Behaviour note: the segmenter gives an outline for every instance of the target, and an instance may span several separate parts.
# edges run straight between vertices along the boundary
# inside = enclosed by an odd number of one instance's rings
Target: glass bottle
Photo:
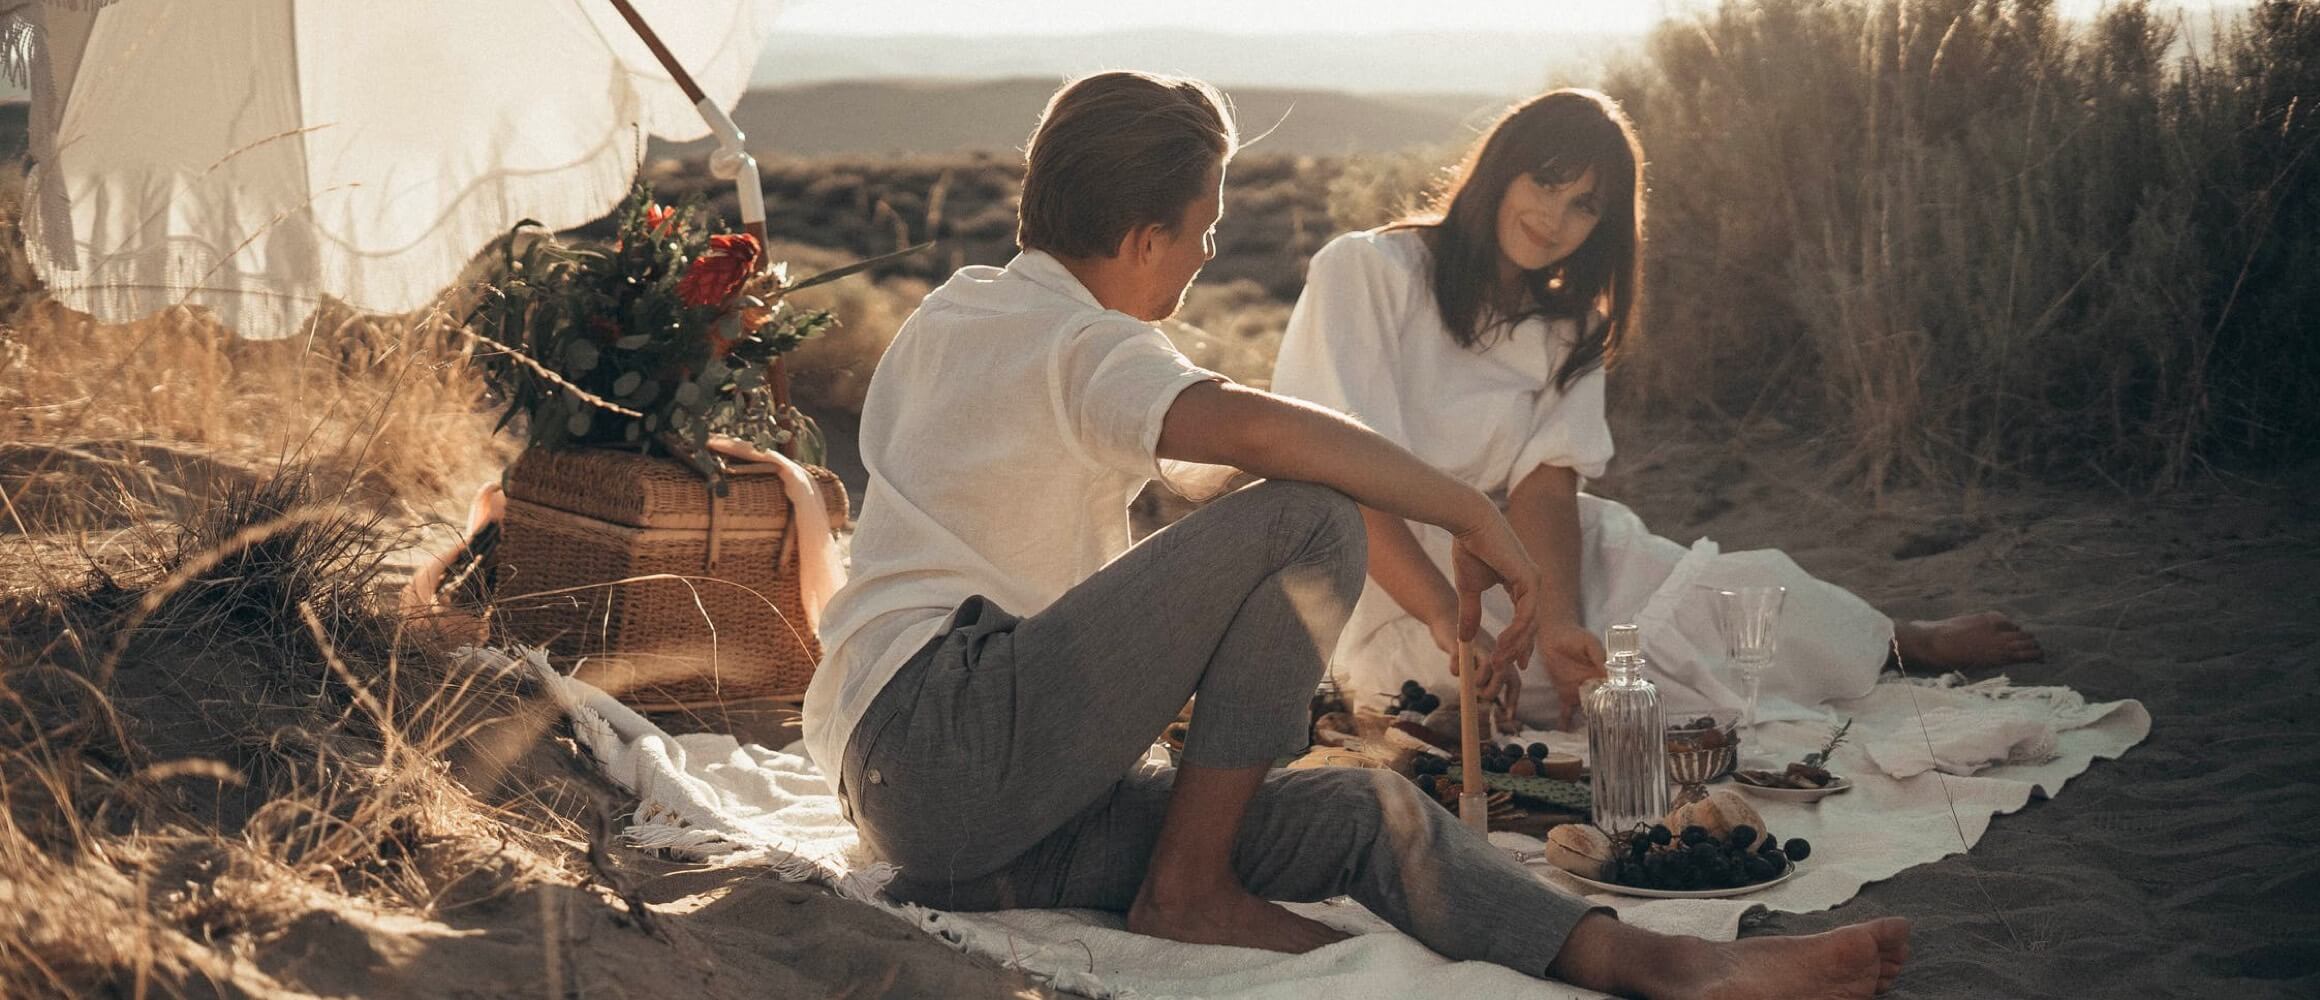
[[[1659,822],[1668,807],[1668,793],[1663,714],[1656,687],[1645,678],[1637,626],[1631,624],[1612,625],[1607,636],[1607,677],[1585,695],[1594,821],[1604,831],[1616,833]]]

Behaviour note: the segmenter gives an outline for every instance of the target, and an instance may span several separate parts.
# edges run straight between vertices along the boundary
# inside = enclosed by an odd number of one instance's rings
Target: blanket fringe
[[[641,850],[655,850],[718,867],[745,865],[769,868],[783,881],[821,883],[847,899],[889,907],[882,894],[898,872],[897,867],[880,861],[857,865],[838,858],[810,856],[796,845],[758,833],[745,837],[693,823],[682,811],[649,793],[649,774],[627,773],[612,765],[616,751],[626,743],[619,729],[646,725],[642,717],[589,686],[557,671],[538,648],[521,648],[513,656],[499,650],[469,649],[461,652],[469,663],[491,669],[513,669],[519,661],[541,682],[571,721],[578,741],[599,764],[609,778],[642,798],[634,821],[621,833],[624,842]],[[671,745],[646,745],[646,755],[666,766],[681,769],[668,755]]]
[[[1054,988],[1098,1000],[1179,1000],[1173,996],[1149,994],[1130,989],[1119,989],[1108,984],[1092,970],[1075,967],[1086,961],[1075,950],[1070,961],[1059,961],[1051,952],[1053,946],[1040,946],[1025,950],[1025,942],[1006,935],[952,921],[947,913],[915,904],[897,904],[880,899],[872,903],[960,951],[1025,974]]]

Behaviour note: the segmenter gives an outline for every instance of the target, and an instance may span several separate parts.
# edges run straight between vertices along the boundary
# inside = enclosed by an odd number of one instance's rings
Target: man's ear
[[[1123,237],[1120,249],[1120,255],[1123,262],[1139,266],[1150,264],[1159,253],[1161,241],[1167,227],[1157,224],[1132,226]]]

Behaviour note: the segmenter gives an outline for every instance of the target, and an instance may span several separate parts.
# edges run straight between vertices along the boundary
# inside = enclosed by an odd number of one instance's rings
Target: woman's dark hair
[[[1560,389],[1616,356],[1634,321],[1639,294],[1644,207],[1641,148],[1631,122],[1612,99],[1593,90],[1563,89],[1544,94],[1506,112],[1471,150],[1425,214],[1401,220],[1390,227],[1423,230],[1432,254],[1432,284],[1442,320],[1461,347],[1487,346],[1492,335],[1534,316],[1576,320],[1580,338],[1552,378]],[[1524,273],[1526,295],[1510,311],[1496,284],[1499,272],[1498,214],[1508,186],[1520,175],[1553,186],[1574,181],[1592,167],[1603,214],[1587,240],[1566,259],[1548,268]],[[1591,321],[1599,311],[1605,322]]]
[[[1211,181],[1210,170],[1229,160],[1238,147],[1237,129],[1224,97],[1211,85],[1195,80],[1132,72],[1102,72],[1073,81],[1053,95],[1028,143],[1019,211],[1018,248],[1042,250],[1060,257],[1081,259],[1115,256],[1125,235],[1136,227],[1157,224],[1173,229]]]

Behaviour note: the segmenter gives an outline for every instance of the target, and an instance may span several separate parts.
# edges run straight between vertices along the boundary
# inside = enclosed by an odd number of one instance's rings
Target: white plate
[[[1629,896],[1668,899],[1704,899],[1730,897],[1752,893],[1778,885],[1792,877],[1796,871],[1795,862],[1788,862],[1781,874],[1764,882],[1730,888],[1706,890],[1659,890],[1601,882],[1564,871],[1572,879],[1598,891]]]
[[[1833,777],[1829,785],[1821,788],[1808,788],[1800,789],[1759,786],[1739,779],[1735,775],[1729,783],[1748,794],[1774,800],[1805,803],[1816,802],[1823,798],[1849,790],[1854,785],[1849,779],[1839,776]]]

